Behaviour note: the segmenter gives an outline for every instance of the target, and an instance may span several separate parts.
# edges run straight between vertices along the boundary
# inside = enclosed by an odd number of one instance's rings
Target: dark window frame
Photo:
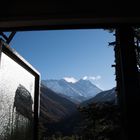
[[[39,112],[40,106],[39,108],[40,104],[39,100],[40,98],[40,73],[30,64],[18,53],[13,49],[11,48],[7,45],[7,46],[3,44],[1,45],[0,46],[0,66],[1,64],[1,56],[2,52],[7,55],[7,56],[13,60],[22,67],[30,73],[35,77],[35,82],[34,97],[34,113],[33,126],[34,124],[33,129],[33,140],[36,140],[38,135],[38,126]]]

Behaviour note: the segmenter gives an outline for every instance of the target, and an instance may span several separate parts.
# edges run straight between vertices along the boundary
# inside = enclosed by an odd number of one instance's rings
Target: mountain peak
[[[70,98],[75,100],[75,99],[79,102],[83,101],[95,96],[98,93],[102,91],[101,89],[97,87],[93,84],[92,83],[90,80],[86,80],[80,79],[79,81],[75,81],[75,79],[71,78],[70,77],[70,81],[68,77],[68,79],[52,80],[46,80],[42,81],[42,84],[49,88],[55,92],[59,94],[62,94],[69,97]]]

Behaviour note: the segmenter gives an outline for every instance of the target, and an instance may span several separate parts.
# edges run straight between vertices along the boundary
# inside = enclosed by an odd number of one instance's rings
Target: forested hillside
[[[112,89],[108,91],[102,92],[97,95],[93,98],[85,102],[83,107],[83,103],[79,104],[75,104],[69,100],[61,96],[57,93],[49,89],[45,86],[41,86],[41,114],[40,112],[39,134],[40,140],[44,140],[44,138],[51,140],[106,140],[118,140],[120,136],[120,113],[118,105],[114,102],[115,93],[115,89]],[[110,101],[107,97],[111,97]],[[94,101],[96,100],[97,102]]]

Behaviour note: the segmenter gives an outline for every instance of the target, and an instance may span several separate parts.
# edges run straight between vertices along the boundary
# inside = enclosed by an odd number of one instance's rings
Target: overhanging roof
[[[5,0],[1,3],[0,16],[0,30],[24,30],[51,29],[82,28],[107,27],[116,26],[119,24],[125,25],[127,24],[136,25],[140,25],[140,19],[139,4],[133,2],[133,3],[128,2],[123,4],[123,3],[116,1],[108,2],[110,1],[98,1],[100,2],[94,1],[90,2],[92,1],[87,0],[83,2],[81,0],[78,4],[78,1],[74,0],[64,0],[66,1],[58,0],[42,0],[36,1],[31,0],[11,1]]]

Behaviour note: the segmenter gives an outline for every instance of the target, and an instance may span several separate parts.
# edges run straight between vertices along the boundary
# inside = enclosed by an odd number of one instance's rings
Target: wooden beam
[[[134,43],[134,33],[132,28],[128,26],[129,27],[120,27],[116,29],[116,44],[115,48],[116,66],[116,76],[117,84],[118,98],[120,106],[122,119],[122,123],[123,139],[124,140],[140,139],[139,130],[138,130],[140,122],[140,111],[139,107],[140,103],[140,93],[138,75],[138,71],[137,67],[135,50]]]

